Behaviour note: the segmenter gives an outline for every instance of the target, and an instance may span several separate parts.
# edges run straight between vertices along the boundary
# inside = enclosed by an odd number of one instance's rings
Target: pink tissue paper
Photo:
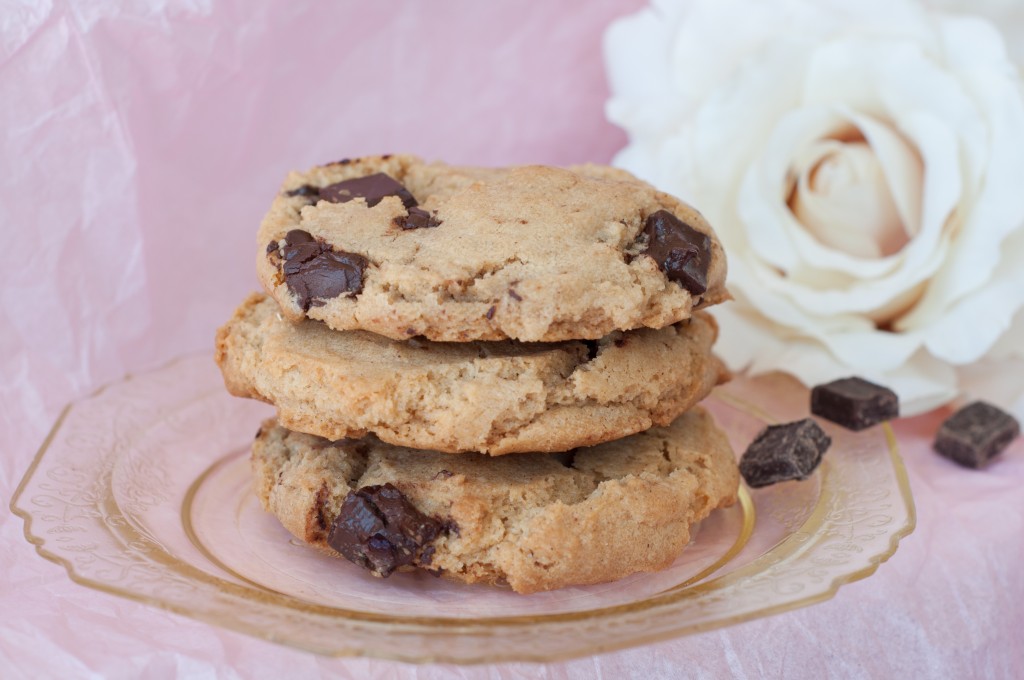
[[[627,139],[602,113],[607,94],[600,40],[607,23],[642,6],[640,0],[541,2],[369,2],[142,0],[120,3],[14,0],[0,4],[0,223],[7,254],[0,275],[0,496],[9,500],[62,407],[111,381],[193,351],[212,351],[213,332],[256,282],[253,272],[255,228],[285,172],[344,157],[407,151],[450,162],[484,164],[607,162]],[[832,676],[1020,677],[1024,663],[1018,637],[1024,595],[1024,444],[1020,441],[985,473],[964,472],[929,451],[941,412],[897,425],[917,502],[919,528],[875,576],[842,589],[836,598],[820,605],[688,638],[544,667],[522,664],[470,668],[408,666],[382,660],[320,658],[75,585],[60,568],[41,559],[23,536],[21,519],[0,513],[0,675],[7,677],[546,677],[550,678]]]

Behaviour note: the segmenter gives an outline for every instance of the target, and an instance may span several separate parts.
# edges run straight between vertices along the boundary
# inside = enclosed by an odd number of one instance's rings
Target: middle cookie
[[[335,440],[372,434],[395,445],[453,453],[475,451],[496,455],[520,452],[555,452],[604,442],[668,423],[705,397],[728,374],[710,351],[718,332],[711,316],[701,313],[674,326],[614,333],[600,340],[547,343],[492,342],[444,343],[417,340],[395,341],[363,331],[334,332],[316,320],[291,323],[281,317],[276,303],[262,294],[251,295],[218,333],[216,358],[230,393],[275,404],[283,427]]]

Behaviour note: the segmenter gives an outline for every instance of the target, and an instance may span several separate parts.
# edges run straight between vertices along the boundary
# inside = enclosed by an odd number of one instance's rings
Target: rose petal
[[[803,109],[787,113],[776,129],[757,168],[748,171],[740,198],[741,217],[750,230],[766,238],[756,238],[759,254],[788,273],[788,282],[779,282],[780,289],[798,290],[799,302],[813,313],[850,312],[873,313],[886,310],[936,272],[941,262],[939,249],[945,215],[960,195],[958,174],[959,154],[954,133],[940,121],[925,115],[904,115],[912,135],[916,137],[927,167],[934,169],[925,176],[926,211],[920,233],[895,259],[866,263],[823,246],[804,232],[780,203],[764,205],[778,195],[778,173],[787,148],[800,141],[793,130],[810,123],[814,114]],[[915,49],[899,44],[874,42],[869,46],[879,54],[856,52],[867,48],[862,41],[846,40],[816,54],[816,67],[804,90],[816,101],[825,101],[830,96],[841,96],[832,84],[854,82],[852,100],[866,109],[885,109],[894,83],[887,77],[894,61],[912,62],[901,66],[910,79],[940,81],[946,89],[940,96],[952,100],[943,108],[955,113],[952,117],[960,124],[971,107],[961,89]],[[823,292],[821,269],[841,270],[855,279],[830,279],[834,288]],[[866,79],[878,88],[874,94],[867,85],[858,88],[855,83]],[[762,187],[751,186],[754,172],[761,173]],[[924,104],[931,107],[933,94],[923,94]],[[773,172],[767,172],[759,165],[764,158]],[[857,277],[877,280],[858,284]],[[725,235],[726,248],[730,248],[730,239]],[[882,277],[882,271],[891,271],[890,276]],[[894,262],[900,266],[892,272]]]
[[[693,128],[694,149],[697,155],[696,177],[690,178],[693,184],[725,197],[733,193],[740,176],[735,169],[748,167],[758,153],[774,124],[787,111],[798,105],[799,84],[789,79],[780,80],[774,76],[799,68],[803,50],[799,45],[779,44],[767,52],[745,62],[727,86],[716,90],[696,111]],[[729,201],[707,200],[708,205],[723,205]],[[750,111],[757,111],[757,116],[751,116]]]
[[[921,209],[924,167],[920,156],[912,146],[889,126],[881,123],[872,117],[848,109],[845,113],[863,134],[877,157],[888,183],[892,197],[908,236],[912,237],[921,231]]]
[[[996,361],[1006,358],[1024,358],[1024,307],[1021,307],[1014,316],[1009,328],[992,347],[985,358]],[[1019,381],[1020,389],[1024,392],[1024,381]]]
[[[848,123],[833,109],[817,108],[795,108],[784,113],[772,130],[754,164],[744,173],[737,203],[738,214],[743,226],[743,233],[737,236],[749,242],[759,258],[772,266],[788,272],[801,266],[802,260],[797,241],[804,232],[786,205],[788,177],[794,152]],[[816,241],[820,249],[827,249]]]
[[[941,315],[952,302],[985,283],[999,258],[1003,240],[1012,230],[1019,229],[1024,221],[1024,194],[1018,187],[1024,172],[1024,116],[1024,103],[1021,98],[1019,81],[1002,79],[991,72],[972,72],[963,78],[970,94],[977,103],[979,113],[986,118],[985,150],[989,154],[983,165],[978,152],[974,161],[986,170],[981,190],[974,200],[968,215],[960,216],[964,220],[952,255],[943,270],[933,281],[926,295],[913,311],[900,322],[902,328],[922,327]],[[957,29],[964,29],[973,34],[976,23],[950,21],[943,24],[947,40],[955,44]]]
[[[756,312],[731,302],[711,309],[721,329],[716,351],[731,369],[756,374],[779,371],[794,375],[809,387],[836,379],[856,375],[889,387],[899,395],[902,415],[909,416],[924,412],[945,403],[957,394],[957,375],[953,369],[923,351],[916,352],[904,362],[890,370],[874,370],[840,361],[821,344],[809,338],[780,338],[775,327],[758,316]]]
[[[850,142],[828,139],[812,143],[794,162],[793,171],[800,175],[791,200],[791,210],[804,229],[824,245],[859,258],[871,260],[898,252],[907,243],[907,234],[876,155],[866,142]]]
[[[946,309],[942,317],[929,326],[925,342],[928,349],[938,357],[955,364],[962,365],[976,360],[983,356],[1010,327],[1014,315],[1024,304],[1024,228],[1005,240],[1002,247],[1002,258],[985,287],[959,301]]]
[[[1024,421],[1024,381],[1020,380],[1024,372],[1024,308],[1016,314],[1009,329],[992,348],[988,355],[981,360],[958,369],[958,377],[965,400],[984,399],[1013,413],[1019,419]]]
[[[958,394],[956,371],[948,365],[936,359],[924,351],[920,351],[898,368],[874,378],[877,382],[888,386],[899,394],[901,416],[908,417],[929,411],[948,402]]]
[[[1020,75],[1008,56],[1007,45],[999,31],[992,22],[978,17],[950,15],[941,15],[937,28],[942,44],[943,54],[948,65],[955,70],[984,71],[993,74],[1000,74],[1003,78],[1015,79]],[[1005,0],[1005,5],[1020,5],[1014,0]]]
[[[892,333],[878,331],[871,320],[857,314],[837,314],[823,317],[808,314],[788,296],[771,294],[762,288],[755,297],[749,296],[746,291],[757,287],[749,285],[751,267],[734,267],[730,268],[731,288],[735,295],[737,306],[754,309],[756,300],[757,314],[776,325],[776,334],[780,331],[779,326],[789,330],[784,332],[787,342],[796,337],[804,336],[815,339],[830,350],[840,362],[876,371],[891,371],[905,361],[921,347],[924,337],[918,332]]]
[[[958,368],[958,378],[964,402],[983,400],[993,404],[1013,414],[1019,421],[1024,422],[1024,390],[1022,390],[1020,376],[1024,374],[1024,359],[1012,357],[998,361],[984,360]]]
[[[649,137],[662,135],[679,120],[685,117],[690,104],[671,88],[672,76],[668,57],[675,28],[673,22],[667,21],[649,8],[632,15],[621,18],[611,24],[604,36],[604,52],[610,87],[615,94],[606,104],[606,114],[609,120],[625,128],[630,134]]]
[[[829,288],[844,289],[856,283],[857,279],[877,278],[891,272],[901,264],[907,253],[901,252],[889,257],[868,260],[831,248],[812,237],[796,219],[785,202],[786,177],[795,151],[850,124],[843,107],[804,107],[787,112],[772,131],[761,155],[745,174],[738,201],[738,210],[745,229],[745,237],[753,243],[759,256],[783,271],[799,286],[807,285],[817,289]],[[926,241],[917,245],[915,249],[926,249],[930,242]]]
[[[758,254],[778,266],[777,250],[789,242],[796,246],[796,253],[789,252],[791,269],[785,278],[776,275],[772,281],[758,279],[757,286],[770,285],[779,295],[787,295],[812,314],[827,315],[837,313],[870,313],[883,309],[933,275],[942,266],[950,238],[943,230],[943,221],[934,214],[960,193],[956,169],[957,149],[952,132],[937,123],[927,128],[923,122],[913,121],[917,124],[914,130],[922,139],[926,166],[953,170],[925,173],[925,191],[940,197],[931,204],[939,207],[926,210],[921,232],[899,253],[889,258],[866,262],[826,247],[805,232],[785,208],[765,198],[766,190],[754,186],[760,165],[745,177],[739,203],[741,218],[751,231],[749,237],[756,245]],[[763,239],[756,239],[750,224],[767,230],[786,231],[787,239],[777,238],[773,248]],[[850,278],[830,277],[826,269],[846,273]],[[736,243],[724,236],[723,240],[729,253]],[[898,265],[888,273],[881,270],[892,261]],[[859,268],[866,280],[858,280],[854,274]]]
[[[658,11],[678,23],[671,46],[671,82],[675,88],[698,100],[702,100],[748,61],[751,55],[776,38],[780,19],[778,10],[767,3],[753,3],[748,0],[700,0],[690,3],[673,0],[654,0]],[[723,11],[735,19],[726,25],[721,20]]]

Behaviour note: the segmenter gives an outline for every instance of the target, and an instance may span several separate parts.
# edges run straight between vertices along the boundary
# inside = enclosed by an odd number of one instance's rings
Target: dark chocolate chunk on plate
[[[319,191],[320,200],[336,203],[344,203],[360,197],[364,198],[368,207],[376,206],[380,201],[389,196],[396,196],[400,198],[407,209],[417,206],[417,201],[406,187],[385,173],[378,173],[371,175],[347,180],[323,187]]]
[[[965,467],[978,469],[1004,450],[1020,433],[1020,425],[1013,416],[986,402],[976,401],[960,409],[942,423],[936,437],[933,448],[940,454]]]
[[[811,393],[811,409],[812,413],[854,431],[862,430],[884,421],[898,417],[899,413],[898,397],[892,390],[857,377],[849,377],[814,387]]]
[[[807,418],[800,421],[770,426],[761,431],[742,456],[739,467],[741,474],[748,485],[754,489],[784,481],[806,479],[820,463],[822,456],[831,444],[831,440],[813,419]]]
[[[387,577],[400,567],[415,564],[429,544],[441,534],[444,528],[442,522],[420,512],[397,487],[389,484],[368,486],[349,493],[344,500],[338,516],[333,523],[327,539],[328,545],[350,561],[382,577]]]
[[[711,257],[711,241],[709,236],[693,228],[668,211],[660,210],[647,217],[643,232],[648,238],[647,248],[641,253],[650,256],[669,279],[678,283],[693,295],[701,295],[707,291],[707,275]]]

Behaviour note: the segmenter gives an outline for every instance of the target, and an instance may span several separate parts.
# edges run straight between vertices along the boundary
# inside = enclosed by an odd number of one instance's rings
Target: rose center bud
[[[788,201],[792,212],[808,232],[825,245],[858,257],[877,258],[898,252],[909,240],[880,162],[871,147],[863,140],[822,139],[811,144],[795,160],[791,169],[795,182]]]

